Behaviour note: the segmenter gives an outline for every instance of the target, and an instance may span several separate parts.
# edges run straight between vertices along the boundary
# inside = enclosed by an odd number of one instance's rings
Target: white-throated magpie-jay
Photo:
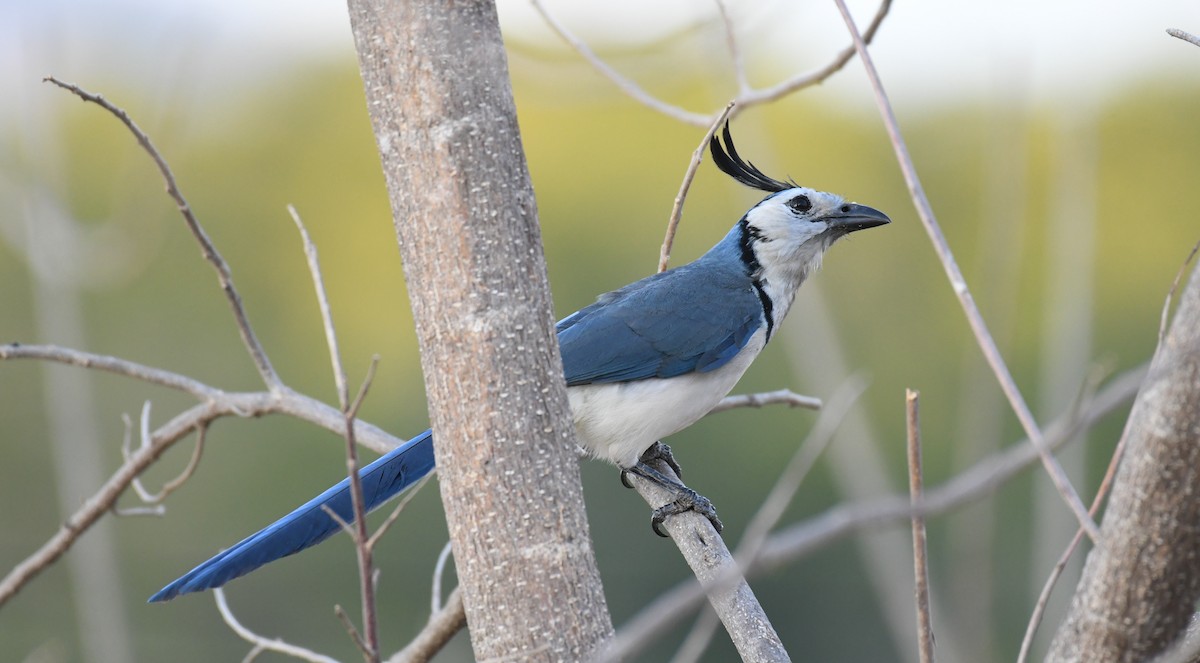
[[[747,212],[721,241],[694,262],[641,280],[604,295],[593,304],[564,318],[556,327],[576,433],[587,454],[610,461],[626,472],[633,472],[669,489],[678,499],[654,512],[652,523],[657,533],[665,516],[692,509],[708,517],[719,531],[721,526],[710,501],[651,467],[646,461],[662,458],[677,469],[669,449],[658,441],[689,426],[709,412],[731,390],[780,325],[804,279],[820,266],[823,253],[837,240],[851,232],[886,224],[890,219],[879,210],[845,201],[842,197],[770,178],[737,154],[726,123],[722,141],[714,136],[709,147],[716,166],[737,181],[770,194]],[[149,598],[153,602],[220,586],[263,565],[321,542],[340,528],[322,507],[331,509],[346,521],[353,520],[348,480],[344,480],[281,519],[203,563]],[[375,508],[434,470],[433,434],[428,430],[363,468],[360,473],[367,510]]]

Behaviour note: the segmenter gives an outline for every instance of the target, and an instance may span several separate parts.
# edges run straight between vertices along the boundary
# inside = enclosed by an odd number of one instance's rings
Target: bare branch
[[[288,205],[288,210],[300,235],[319,307],[331,361],[336,390],[345,422],[346,462],[354,519],[352,527],[360,579],[361,604],[364,632],[362,638],[353,628],[348,617],[342,614],[352,636],[368,663],[379,661],[378,633],[374,592],[372,549],[366,519],[366,511],[358,469],[357,446],[354,435],[354,419],[374,377],[379,358],[374,356],[368,368],[367,374],[354,401],[350,403],[346,374],[341,360],[335,327],[319,262],[318,251],[294,205]]]
[[[709,600],[742,658],[767,661],[788,660],[786,651],[725,544],[708,519],[690,510],[667,518],[662,524],[701,585],[695,585],[702,597],[706,592]],[[632,485],[653,509],[672,501],[674,497],[664,489],[636,475],[631,474]],[[626,660],[630,652],[619,632],[600,649],[594,660],[600,662]],[[678,480],[666,463],[659,461],[656,468],[670,479]]]
[[[342,366],[335,328],[319,262],[318,251],[294,205],[288,204],[287,209],[297,229],[301,239],[307,263],[313,283],[333,370],[336,390],[343,413],[348,411],[349,399],[346,374]]]
[[[91,93],[75,85],[48,76],[42,80],[72,92],[86,102],[95,103],[112,114],[126,126],[141,146],[154,161],[164,181],[167,193],[176,204],[188,227],[200,245],[203,258],[213,266],[222,289],[231,307],[241,337],[261,377],[269,389],[274,390],[282,384],[249,322],[239,294],[234,286],[230,269],[203,229],[177,185],[174,175],[166,161],[147,135],[124,110],[110,102],[101,95]]]
[[[852,59],[856,52],[856,46],[852,44],[837,54],[831,62],[820,68],[805,74],[801,74],[770,87],[755,91],[749,95],[740,96],[737,100],[741,110],[750,107],[775,101],[801,89],[820,84],[839,71]],[[861,37],[866,44],[871,43],[880,26],[890,10],[892,0],[882,0],[870,24]]]
[[[349,616],[341,606],[335,604],[334,609],[335,614],[343,626],[351,640],[362,655],[365,661],[377,660],[377,656],[355,626]]]
[[[171,494],[185,483],[195,472],[202,456],[208,426],[202,424],[196,428],[196,442],[193,452],[186,467],[178,476],[164,484],[163,488],[157,493],[152,493],[146,489],[139,478],[135,477],[131,483],[140,500],[146,504],[159,505]],[[149,427],[150,401],[145,401],[140,422],[140,450],[151,446],[151,433]],[[121,448],[124,461],[128,463],[132,454],[130,443],[131,423],[127,415],[122,415],[126,426],[126,432]],[[156,515],[163,515],[160,509]]]
[[[422,630],[405,648],[388,659],[388,663],[425,663],[433,658],[450,640],[455,634],[466,626],[465,612],[460,591],[456,588],[448,597],[445,607],[431,616],[430,620]]]
[[[233,614],[227,603],[224,592],[221,588],[215,588],[213,592],[217,607],[225,623],[241,638],[255,646],[245,660],[251,660],[261,651],[272,651],[313,663],[339,663],[335,659],[286,642],[280,639],[270,639],[256,634],[241,624]]]
[[[819,84],[843,68],[855,54],[856,50],[853,44],[839,52],[831,62],[811,72],[795,76],[768,88],[753,90],[745,77],[744,67],[740,63],[740,52],[733,37],[733,28],[723,2],[717,2],[735,63],[735,74],[739,91],[735,100],[737,107],[730,115],[736,115],[753,106],[772,102],[800,89]],[[713,116],[693,112],[658,99],[629,78],[621,74],[605,62],[585,43],[571,32],[546,9],[540,0],[531,0],[532,4],[551,28],[582,57],[632,99],[656,111],[685,123],[702,127],[713,123]],[[863,37],[867,44],[871,42],[891,6],[891,0],[883,0]]]
[[[718,403],[708,414],[712,414],[736,408],[761,408],[769,405],[782,404],[795,408],[800,408],[812,410],[819,410],[823,407],[821,399],[796,393],[787,389],[783,389],[775,391],[759,393],[728,396]]]
[[[1170,28],[1165,31],[1171,36],[1177,38],[1195,45],[1200,46],[1200,37],[1180,29],[1174,28]]]
[[[626,94],[635,100],[661,113],[685,123],[704,127],[711,121],[708,116],[688,111],[680,107],[665,102],[653,96],[636,83],[618,72],[605,62],[585,43],[569,30],[545,8],[541,0],[531,0],[532,5],[554,31],[596,69]]]
[[[752,90],[749,83],[742,53],[736,37],[736,33],[725,0],[715,0],[718,8],[730,55],[730,59],[733,64],[739,97],[748,95]],[[719,120],[714,124],[720,124]]]
[[[1180,266],[1166,296],[1160,315],[1160,323],[1157,337],[1156,354],[1162,346],[1166,333],[1170,310],[1172,300],[1178,289],[1179,284],[1186,272],[1188,266],[1194,258],[1198,250],[1200,250],[1200,240],[1192,248],[1188,255]]]
[[[100,355],[52,345],[32,345],[12,343],[0,346],[0,360],[25,359],[45,360],[79,367],[104,371],[187,393],[201,400],[213,399],[224,392],[183,375],[104,355]]]
[[[387,519],[377,528],[375,533],[368,539],[368,546],[373,550],[379,540],[389,529],[409,503],[430,480],[434,477],[436,473],[432,472],[424,477],[413,486],[407,490]]]
[[[1038,452],[1049,476],[1060,494],[1094,542],[1099,542],[1099,530],[1060,464],[1049,452],[1034,418],[1007,366],[971,295],[970,291],[936,219],[911,159],[888,98],[865,44],[843,0],[835,0],[854,42],[871,84],[879,110],[890,138],[918,214],[965,313],[969,324],[985,357],[1031,443]]]
[[[916,512],[916,506],[922,502],[923,486],[922,452],[919,419],[919,393],[910,389],[906,391],[906,409],[907,453],[911,501],[915,511],[911,517],[913,536],[915,590],[919,654],[921,663],[934,663],[934,639],[931,616],[926,532],[924,516]]]
[[[107,510],[111,509],[122,492],[169,447],[192,431],[204,428],[214,420],[225,416],[258,417],[270,414],[285,414],[314,424],[340,435],[345,435],[346,422],[341,413],[327,405],[284,386],[273,392],[227,393],[187,379],[190,384],[186,391],[206,394],[202,402],[177,415],[150,434],[150,445],[140,449],[129,458],[93,496],[87,500],[45,544],[10,571],[0,584],[0,606],[5,603],[44,568],[55,561],[71,547],[80,535],[94,524]],[[0,345],[0,360],[14,358],[34,358],[99,369],[136,378],[151,376],[147,381],[163,385],[161,378],[176,385],[186,378],[119,359],[50,346]],[[353,429],[357,440],[382,454],[404,442],[370,424],[355,420]]]
[[[704,137],[697,148],[693,153],[677,196],[675,197],[664,240],[660,250],[658,272],[662,272],[667,269],[674,240],[681,219],[682,209],[692,182],[712,138],[721,125],[729,115],[736,104],[731,101],[717,116],[710,126]]]
[[[768,538],[758,558],[745,569],[748,576],[770,572],[858,531],[888,523],[910,520],[914,512],[928,517],[946,512],[990,494],[1039,460],[1038,452],[1022,440],[1001,452],[988,456],[933,490],[925,493],[923,501],[914,507],[908,497],[894,496],[835,506],[820,515],[784,529]],[[639,651],[689,613],[690,609],[705,599],[704,589],[692,579],[661,595],[631,618],[608,645],[610,649],[626,656]],[[1053,449],[1067,442],[1133,397],[1146,374],[1147,366],[1142,365],[1118,376],[1074,417],[1062,416],[1046,428],[1046,443]],[[722,575],[716,581],[727,581]]]
[[[452,554],[452,548],[451,541],[448,540],[439,553],[432,578],[431,601],[431,616],[439,612],[442,608],[441,593],[442,595],[442,580],[447,563]]]

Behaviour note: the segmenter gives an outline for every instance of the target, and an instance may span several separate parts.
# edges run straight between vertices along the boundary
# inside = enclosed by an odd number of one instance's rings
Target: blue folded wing
[[[348,477],[278,521],[201,564],[151,597],[150,602],[167,601],[181,594],[219,587],[268,563],[303,550],[328,538],[340,529],[340,525],[324,510],[326,506],[346,522],[354,521]],[[431,472],[435,466],[431,431],[428,430],[361,469],[359,473],[367,511],[373,510]]]
[[[595,383],[625,382],[650,378],[669,378],[689,373],[715,370],[737,355],[764,322],[762,307],[749,279],[742,270],[692,269],[698,263],[650,277],[603,296],[595,303],[560,321],[557,328],[567,386]]]

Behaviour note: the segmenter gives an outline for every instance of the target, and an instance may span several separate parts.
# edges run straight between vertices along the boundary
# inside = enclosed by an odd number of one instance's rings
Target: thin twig
[[[357,445],[354,434],[354,421],[375,374],[379,359],[378,355],[373,357],[364,380],[354,401],[350,402],[346,374],[341,360],[335,327],[320,266],[318,252],[299,214],[292,205],[288,205],[288,210],[300,235],[318,303],[331,362],[335,386],[345,423],[346,465],[354,517],[353,534],[360,579],[361,605],[364,632],[362,637],[351,627],[350,631],[368,663],[379,661],[379,644],[373,575],[373,562],[366,516],[366,511],[358,469]],[[350,619],[343,614],[344,620],[349,626]]]
[[[248,418],[274,414],[285,414],[311,423],[344,436],[346,421],[337,410],[321,402],[285,387],[273,392],[226,392],[183,377],[123,360],[54,346],[0,345],[0,359],[31,358],[99,369],[157,384],[189,385],[182,390],[206,394],[203,401],[179,414],[150,434],[150,446],[138,450],[77,510],[66,520],[65,524],[36,551],[14,567],[0,582],[0,607],[45,568],[56,561],[107,511],[111,510],[119,497],[135,478],[158,459],[169,447],[190,433],[205,427],[218,418],[232,416]],[[355,438],[382,454],[404,442],[370,424],[354,421]]]
[[[738,97],[739,113],[752,106],[773,102],[803,88],[820,84],[843,68],[856,54],[856,45],[851,44],[836,55],[831,62],[816,70],[795,76],[770,87],[755,91],[751,94]],[[871,44],[880,26],[890,11],[892,0],[882,0],[871,22],[862,36],[864,43]]]
[[[349,400],[346,374],[341,362],[336,332],[319,261],[318,251],[294,205],[288,204],[287,209],[299,233],[310,274],[314,287],[332,367],[337,395],[343,412],[348,410]]]
[[[344,419],[340,411],[320,401],[284,386],[274,392],[228,392],[179,374],[106,355],[101,355],[53,345],[13,344],[0,345],[0,361],[18,359],[34,359],[99,370],[126,377],[179,390],[193,395],[203,403],[212,404],[216,412],[214,417],[235,416],[246,418],[260,417],[266,414],[285,414],[314,424],[340,436],[344,435]],[[372,424],[356,419],[354,425],[356,440],[381,455],[405,442]]]
[[[1167,293],[1160,315],[1160,322],[1157,339],[1156,355],[1159,347],[1163,344],[1166,332],[1171,303],[1188,266],[1194,258],[1200,248],[1200,240],[1192,248],[1178,270],[1174,279]]]
[[[688,111],[680,107],[665,102],[653,96],[636,83],[618,72],[605,62],[585,43],[571,32],[546,9],[540,0],[530,0],[534,9],[539,12],[550,28],[555,32],[597,70],[611,81],[622,91],[635,100],[663,114],[689,124],[704,126],[710,122],[710,118],[705,115]]]
[[[336,616],[342,624],[348,635],[365,660],[373,660],[378,658],[376,653],[365,640],[341,605],[335,604],[334,611]]]
[[[448,540],[439,554],[437,559],[432,577],[431,600],[431,617],[439,612],[442,608],[442,602],[441,598],[444,573],[448,562],[452,555],[452,543]]]
[[[218,610],[226,624],[240,637],[256,647],[252,652],[255,657],[258,651],[271,651],[281,653],[296,658],[314,663],[338,663],[336,659],[312,651],[286,642],[279,639],[272,639],[261,636],[253,632],[240,623],[233,614],[227,603],[224,592],[221,588],[215,588],[213,592]],[[249,655],[246,660],[253,660]]]
[[[1165,31],[1171,36],[1182,40],[1197,46],[1200,46],[1200,37],[1180,29],[1174,28],[1170,28]]]
[[[582,57],[623,92],[638,102],[656,111],[685,123],[701,127],[712,124],[716,113],[709,115],[689,111],[681,107],[663,101],[648,92],[631,79],[621,74],[605,62],[585,43],[571,32],[546,9],[540,0],[531,0],[532,5],[555,32]],[[841,51],[827,64],[813,71],[794,76],[775,85],[758,90],[750,89],[747,82],[745,90],[741,88],[735,101],[738,106],[731,113],[731,117],[753,106],[769,103],[803,88],[819,84],[843,68],[856,53],[855,47],[851,45]],[[878,9],[864,36],[865,42],[870,43],[890,9],[891,0],[882,0]],[[728,18],[721,5],[723,20],[727,21],[726,31],[732,31],[732,26],[728,24]]]
[[[739,96],[748,95],[753,91],[749,83],[744,62],[744,58],[737,39],[735,29],[725,0],[715,0],[724,29],[731,62],[733,66]]]
[[[915,510],[911,518],[913,535],[915,595],[917,618],[918,650],[921,663],[934,663],[934,640],[931,615],[927,549],[925,518],[915,511],[922,500],[923,486],[922,452],[919,419],[919,392],[908,389],[906,393],[906,409],[907,453],[911,502]]]
[[[1046,470],[1059,493],[1093,541],[1100,545],[1099,530],[1060,464],[1049,452],[1034,418],[979,311],[929,203],[900,131],[889,99],[883,87],[870,55],[844,0],[835,0],[850,33],[872,86],[876,101],[920,219],[930,239],[964,311],[977,341],[1031,444],[1038,452]]]
[[[0,361],[18,359],[46,360],[69,365],[108,372],[187,393],[200,400],[209,400],[221,394],[220,390],[183,375],[109,356],[90,353],[53,345],[35,345],[13,343],[0,346]]]
[[[712,414],[736,408],[759,408],[770,405],[782,404],[795,408],[800,408],[812,410],[822,410],[822,404],[821,399],[796,393],[787,389],[775,390],[777,391],[727,396],[708,412]]]
[[[191,456],[185,469],[175,478],[165,483],[159,493],[152,493],[146,489],[139,478],[135,477],[131,483],[140,500],[147,504],[159,505],[171,494],[180,487],[195,473],[201,459],[207,432],[207,425],[201,423],[196,430],[196,442]],[[151,446],[151,432],[149,426],[151,403],[145,401],[140,421],[140,450]],[[131,423],[127,415],[122,416],[127,427],[121,448],[124,461],[128,462],[132,454],[131,441]]]
[[[770,572],[858,531],[894,522],[910,520],[915,511],[928,518],[962,506],[990,494],[1040,460],[1036,450],[1022,440],[1002,451],[984,458],[931,491],[927,491],[919,508],[914,509],[908,496],[891,496],[836,506],[819,515],[780,531],[768,538],[757,561],[744,568],[748,576]],[[609,643],[606,653],[614,657],[628,658],[652,643],[705,599],[704,588],[693,580],[688,580],[660,596],[628,620]],[[1135,395],[1146,373],[1147,365],[1142,365],[1117,376],[1074,418],[1060,417],[1046,429],[1046,440],[1052,449],[1074,438]],[[723,575],[712,582],[727,581]]]
[[[674,240],[681,218],[683,206],[688,192],[711,140],[716,132],[735,106],[735,102],[731,101],[717,116],[715,120],[709,127],[704,137],[697,148],[693,153],[679,190],[675,198],[669,219],[664,240],[661,246],[658,267],[658,272],[662,272],[667,269]]]
[[[378,526],[375,531],[368,540],[368,547],[373,550],[382,536],[386,533],[404,510],[409,503],[420,491],[437,473],[431,472],[425,476],[412,487],[408,489],[385,521]]]
[[[91,93],[75,85],[61,81],[51,75],[42,79],[71,92],[86,102],[95,103],[109,112],[124,124],[155,163],[164,181],[167,193],[175,203],[189,229],[200,245],[203,258],[215,268],[219,283],[231,307],[239,333],[262,379],[271,391],[283,385],[250,324],[240,296],[233,283],[230,268],[206,234],[180,190],[173,173],[165,159],[153,144],[148,136],[132,119],[126,111],[108,101],[102,95]]]
[[[431,660],[453,637],[457,633],[466,626],[466,618],[460,590],[456,588],[448,597],[444,608],[432,615],[429,621],[419,634],[408,643],[405,648],[388,659],[388,663],[425,663]]]

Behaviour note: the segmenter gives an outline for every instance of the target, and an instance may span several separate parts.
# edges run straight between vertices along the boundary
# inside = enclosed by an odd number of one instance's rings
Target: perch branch
[[[1025,441],[1020,441],[1004,450],[986,457],[936,488],[925,493],[923,501],[914,508],[908,496],[892,496],[832,507],[824,513],[780,531],[768,538],[758,558],[744,570],[751,576],[772,571],[858,531],[894,522],[910,520],[914,512],[928,517],[946,512],[990,494],[1038,461],[1040,455]],[[694,580],[688,580],[662,595],[627,621],[610,642],[606,651],[612,658],[629,657],[655,641],[656,637],[684,617],[705,598],[704,588]],[[1046,442],[1053,450],[1133,398],[1147,371],[1145,363],[1116,377],[1073,417],[1063,415],[1046,428]]]

